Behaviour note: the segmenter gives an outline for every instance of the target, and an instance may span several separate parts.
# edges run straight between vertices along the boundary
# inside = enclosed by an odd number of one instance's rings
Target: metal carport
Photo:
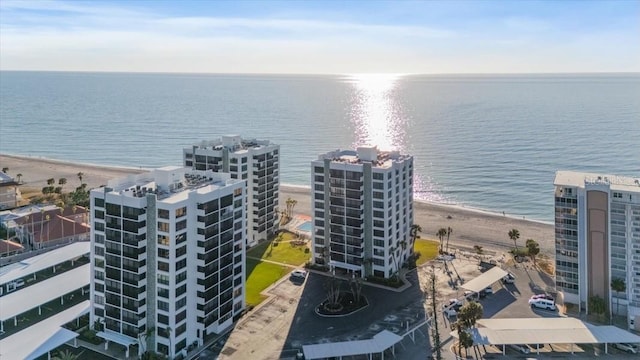
[[[387,330],[383,330],[371,339],[363,340],[330,343],[307,345],[303,345],[303,352],[306,359],[321,359],[325,358],[361,355],[368,355],[370,359],[372,354],[378,353],[382,353],[382,359],[384,359],[384,351],[390,348],[395,355],[394,345],[404,338]]]
[[[469,290],[477,293],[508,275],[506,271],[496,266],[475,278],[460,286],[464,289]]]
[[[504,355],[505,345],[518,344],[588,344],[605,343],[605,353],[608,352],[607,343],[640,343],[640,337],[622,329],[611,326],[595,326],[574,318],[521,318],[519,319],[482,319],[477,322],[479,327],[468,330],[474,341],[474,345],[502,345]],[[455,331],[450,334],[457,338],[457,332]]]

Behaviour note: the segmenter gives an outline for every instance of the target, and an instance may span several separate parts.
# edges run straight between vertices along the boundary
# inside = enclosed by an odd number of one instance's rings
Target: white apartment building
[[[183,150],[184,165],[197,170],[212,170],[216,172],[230,173],[233,179],[246,180],[247,184],[246,190],[248,207],[247,212],[248,216],[247,223],[248,234],[247,239],[249,247],[256,245],[258,241],[267,239],[278,230],[278,218],[277,214],[280,179],[279,175],[280,163],[279,158],[280,146],[271,143],[267,140],[243,139],[238,135],[224,136],[220,139],[201,142]]]
[[[148,350],[168,355],[172,358],[194,343],[202,344],[206,334],[217,333],[228,328],[245,307],[245,244],[246,240],[245,189],[243,180],[231,179],[229,175],[180,167],[163,167],[150,172],[111,181],[105,187],[91,190],[91,325],[97,321],[103,324],[98,335],[108,340],[127,346],[138,343],[140,352]]]
[[[589,312],[589,298],[597,295],[604,299],[609,312],[627,316],[630,329],[640,330],[640,179],[611,175],[584,173],[569,171],[557,171],[555,178],[556,285],[557,290],[563,293],[565,303],[577,304],[581,310]],[[623,279],[626,285],[626,291],[618,293],[611,289],[612,279]]]
[[[312,253],[314,263],[328,266],[334,270],[340,269],[362,277],[372,276],[388,278],[393,275],[411,254],[413,247],[410,231],[413,221],[413,157],[395,152],[378,151],[377,147],[358,147],[357,151],[347,150],[339,150],[320,155],[318,159],[311,162],[311,172],[313,219],[314,228]]]

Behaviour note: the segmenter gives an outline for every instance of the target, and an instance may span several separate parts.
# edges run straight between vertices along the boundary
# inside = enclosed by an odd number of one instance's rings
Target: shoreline
[[[541,249],[547,252],[553,251],[555,242],[554,225],[547,222],[505,215],[486,210],[457,205],[436,203],[422,200],[414,200],[414,222],[422,227],[423,236],[433,238],[440,227],[450,227],[454,228],[451,238],[452,243],[465,243],[472,246],[478,244],[503,248],[513,247],[513,243],[506,235],[511,228],[518,228],[521,234],[520,245],[524,245],[525,239],[532,238],[539,242]],[[41,188],[47,185],[46,180],[50,178],[58,179],[62,177],[67,178],[67,190],[70,190],[79,184],[78,171],[83,173],[83,182],[90,188],[106,185],[109,179],[140,173],[150,169],[82,163],[41,157],[7,154],[1,153],[0,158],[0,167],[9,167],[8,175],[15,178],[18,173],[22,174],[22,189],[39,192]],[[289,196],[298,201],[293,212],[309,216],[311,212],[311,187],[303,185],[280,184],[280,203],[283,204]]]

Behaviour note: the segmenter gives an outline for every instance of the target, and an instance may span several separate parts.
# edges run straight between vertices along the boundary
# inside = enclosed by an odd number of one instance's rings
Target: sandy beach
[[[451,227],[453,231],[449,244],[471,247],[477,244],[487,249],[504,249],[513,247],[513,243],[507,235],[509,230],[515,228],[520,232],[519,246],[524,246],[526,239],[532,238],[539,242],[542,252],[552,255],[554,246],[554,229],[552,225],[508,216],[454,206],[417,201],[414,204],[414,221],[422,227],[422,237],[433,238],[440,227]],[[0,154],[0,168],[9,168],[7,174],[15,178],[17,174],[22,174],[21,180],[23,184],[20,190],[24,192],[39,192],[46,184],[46,180],[50,178],[58,179],[63,177],[67,179],[67,190],[80,184],[77,174],[83,172],[83,181],[90,188],[106,185],[109,179],[120,177],[145,171],[141,169],[120,167],[111,167],[88,164],[82,164],[41,158]],[[290,197],[298,201],[294,210],[296,214],[311,216],[311,197],[309,188],[297,186],[281,185],[280,203],[284,204],[285,200]]]

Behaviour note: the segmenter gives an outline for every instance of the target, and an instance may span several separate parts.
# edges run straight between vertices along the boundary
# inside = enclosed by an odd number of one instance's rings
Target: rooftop
[[[90,253],[90,243],[88,242],[78,242],[46,252],[46,253],[28,258],[16,263],[0,268],[0,284],[4,284],[27,276],[50,267],[79,257]]]
[[[269,140],[245,139],[238,135],[228,135],[214,140],[206,141],[206,140],[194,145],[193,148],[200,149],[221,150],[225,148],[230,150],[232,152],[245,152],[250,149],[259,149],[268,146],[273,146],[276,144],[271,144]]]
[[[635,192],[640,192],[640,177],[636,178],[622,176],[601,174],[569,171],[557,171],[555,176],[554,185],[569,186],[584,188],[588,185],[609,185],[612,190],[628,191]]]
[[[65,272],[61,274],[35,284],[13,292],[0,298],[0,321],[5,321],[30,310],[69,293],[89,285],[90,279],[90,263]]]
[[[5,357],[17,359],[35,359],[41,356],[78,336],[75,332],[62,328],[61,326],[74,320],[84,314],[88,313],[90,309],[90,302],[86,300],[55,315],[39,322],[19,332],[1,340],[0,341],[0,357],[5,358]]]
[[[217,173],[210,170],[202,171],[184,167],[168,166],[152,170],[152,171],[136,175],[130,175],[126,177],[109,181],[107,187],[110,192],[132,197],[143,197],[149,194],[154,194],[161,200],[168,202],[176,202],[187,198],[190,191],[201,191],[206,192],[241,182],[244,180],[231,179],[229,174],[223,173]]]
[[[388,168],[395,162],[403,161],[411,158],[411,155],[403,155],[396,151],[383,151],[379,150],[374,146],[363,146],[356,149],[358,150],[337,150],[320,155],[318,159],[320,161],[328,159],[335,163],[358,164],[371,163],[373,167]]]

